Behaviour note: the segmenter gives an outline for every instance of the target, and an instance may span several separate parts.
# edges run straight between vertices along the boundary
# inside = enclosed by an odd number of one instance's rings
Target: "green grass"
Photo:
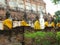
[[[55,41],[57,42],[54,42],[54,45],[57,45],[59,40],[59,44],[60,42],[60,32],[55,32],[57,33],[51,32],[45,32],[39,31],[37,32],[32,32],[34,33],[26,32],[25,34],[25,38],[32,38],[33,39],[34,38],[36,43],[39,43],[37,44],[41,43],[43,45],[51,45],[52,41],[56,40]],[[27,35],[27,33],[28,33],[28,34]]]

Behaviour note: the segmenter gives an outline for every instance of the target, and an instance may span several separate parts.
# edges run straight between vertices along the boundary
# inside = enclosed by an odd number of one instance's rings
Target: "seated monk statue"
[[[10,17],[10,14],[8,10],[6,13],[6,18],[3,22],[3,30],[11,30],[13,26],[12,20],[8,17]]]

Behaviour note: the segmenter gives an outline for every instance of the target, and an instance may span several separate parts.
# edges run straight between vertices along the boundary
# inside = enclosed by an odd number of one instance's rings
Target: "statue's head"
[[[10,13],[7,9],[6,14],[6,18],[9,18],[10,17]]]

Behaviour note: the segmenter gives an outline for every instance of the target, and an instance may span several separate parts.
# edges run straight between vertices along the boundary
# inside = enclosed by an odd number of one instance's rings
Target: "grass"
[[[26,32],[25,34],[25,38],[29,38],[34,39],[36,40],[34,42],[39,44],[46,45],[51,45],[51,44],[55,45],[59,44],[60,45],[60,32],[55,32],[57,33],[51,32],[46,32],[38,31],[36,32],[31,33],[29,32],[30,33]],[[28,33],[28,34],[27,35],[27,33]]]

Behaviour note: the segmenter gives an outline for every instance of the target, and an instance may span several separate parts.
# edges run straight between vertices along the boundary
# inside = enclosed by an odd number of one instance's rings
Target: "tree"
[[[55,12],[55,15],[58,16],[60,15],[60,10],[59,10]]]
[[[57,23],[59,20],[60,22],[60,10],[55,12],[56,18]]]
[[[55,4],[59,4],[60,2],[60,0],[53,0],[51,1]]]

